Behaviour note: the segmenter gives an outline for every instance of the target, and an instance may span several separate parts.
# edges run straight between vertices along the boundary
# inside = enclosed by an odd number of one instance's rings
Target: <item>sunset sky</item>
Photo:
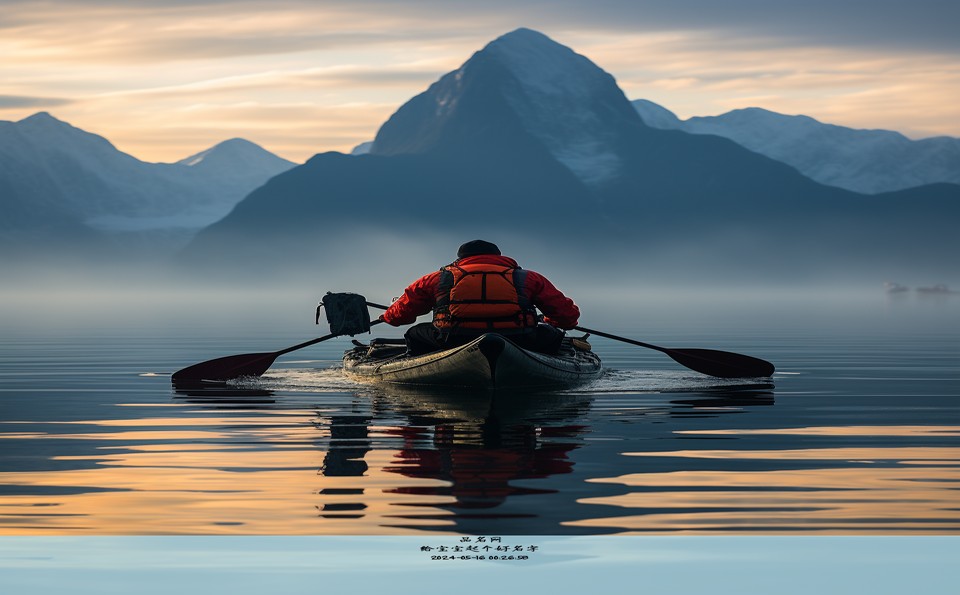
[[[107,138],[124,151],[146,161],[175,161],[231,137],[244,137],[296,162],[327,150],[345,151],[374,136],[380,124],[399,106],[497,36],[522,26],[536,29],[588,57],[616,78],[629,98],[656,101],[684,118],[755,106],[858,128],[893,128],[913,138],[960,134],[960,4],[953,0],[808,0],[802,3],[767,0],[594,0],[590,2],[527,0],[446,1],[286,0],[259,2],[236,0],[0,0],[0,120],[19,120],[40,110]]]

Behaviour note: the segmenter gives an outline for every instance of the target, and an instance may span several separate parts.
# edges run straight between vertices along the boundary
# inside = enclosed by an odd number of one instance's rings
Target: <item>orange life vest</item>
[[[464,329],[485,330],[517,330],[535,327],[537,323],[536,312],[522,290],[526,272],[519,268],[495,264],[478,263],[474,264],[452,264],[441,269],[434,310],[433,325],[442,330]]]

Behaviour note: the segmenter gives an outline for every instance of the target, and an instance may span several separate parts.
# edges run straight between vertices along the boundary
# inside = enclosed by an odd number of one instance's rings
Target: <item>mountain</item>
[[[711,134],[726,137],[751,150],[791,165],[809,177],[822,183],[864,193],[887,192],[942,182],[960,184],[960,138],[940,137],[913,141],[897,132],[882,130],[859,130],[820,122],[807,116],[791,116],[756,108],[739,109],[714,117],[697,117],[681,120],[668,110],[648,100],[637,100],[632,103],[646,124],[657,128],[679,130],[696,134]]]
[[[99,231],[143,232],[147,230],[198,229],[220,218],[242,198],[271,177],[294,166],[251,143],[238,139],[227,141],[176,164],[146,163],[120,151],[103,137],[82,130],[42,112],[17,122],[0,122],[0,202],[6,215],[0,224],[0,241],[10,244],[34,236],[41,242],[49,242],[61,237],[69,242],[76,234],[95,238]]]
[[[253,246],[257,236],[269,236],[258,243],[284,242],[296,235],[320,229],[335,231],[352,226],[459,230],[489,227],[521,230],[535,220],[545,225],[562,225],[591,198],[583,181],[554,155],[568,157],[587,134],[622,134],[609,120],[597,131],[561,130],[574,136],[547,138],[548,125],[540,120],[526,122],[524,116],[537,111],[534,101],[549,101],[550,88],[528,86],[518,79],[506,57],[529,45],[532,37],[560,55],[556,59],[579,63],[586,59],[534,32],[521,30],[497,40],[473,56],[459,71],[449,74],[399,109],[380,129],[368,154],[348,156],[337,153],[319,154],[300,167],[275,178],[237,205],[238,210],[198,235],[192,256],[245,237],[247,246]],[[621,118],[628,118],[633,126],[643,125],[609,75],[599,72],[604,92],[614,94]],[[465,206],[470,211],[466,215],[450,214]],[[553,101],[569,101],[562,92]],[[375,216],[364,218],[363,211]]]
[[[371,261],[364,250],[378,237],[400,237],[412,244],[433,245],[478,237],[507,237],[564,262],[589,261],[592,273],[647,278],[658,270],[724,277],[736,272],[763,277],[817,273],[823,266],[839,271],[896,266],[947,267],[960,205],[960,186],[944,185],[886,195],[868,196],[817,183],[786,164],[749,150],[726,138],[647,126],[611,76],[583,56],[537,32],[522,28],[495,40],[398,109],[380,128],[368,155],[321,154],[270,181],[246,197],[228,216],[201,232],[182,255],[185,263],[222,269],[230,263],[247,271],[260,260],[260,270],[273,270],[279,262],[328,263],[353,258],[369,268],[375,261],[405,259],[407,251],[385,249]]]
[[[615,147],[630,134],[621,127],[625,122],[633,126],[639,124],[632,109],[612,77],[586,58],[532,30],[520,29],[495,41],[476,54],[460,69],[446,75],[426,91],[403,106],[379,129],[370,154],[382,155],[422,153],[450,148],[456,150],[467,135],[481,142],[500,141],[522,130],[529,142],[538,144],[586,184],[598,185],[617,176],[622,165]],[[486,105],[474,105],[470,101],[489,101]],[[495,145],[489,143],[488,149],[495,150]]]
[[[177,162],[177,164],[190,167],[194,173],[222,180],[230,179],[235,182],[238,188],[259,185],[262,181],[294,166],[292,162],[278,157],[252,142],[239,138],[234,138],[220,143],[208,149]]]

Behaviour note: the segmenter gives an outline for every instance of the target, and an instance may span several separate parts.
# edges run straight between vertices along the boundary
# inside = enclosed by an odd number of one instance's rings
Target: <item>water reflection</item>
[[[649,302],[641,304],[649,328],[622,331],[664,345],[697,345],[757,354],[778,364],[777,386],[732,386],[678,368],[659,353],[611,343],[598,346],[610,371],[597,385],[548,401],[493,403],[457,395],[409,395],[357,386],[339,372],[342,347],[331,342],[278,363],[260,382],[241,387],[171,393],[168,371],[230,351],[243,352],[302,341],[300,326],[288,335],[253,334],[245,324],[228,333],[233,345],[209,329],[109,326],[92,333],[0,340],[0,532],[8,534],[314,534],[383,535],[438,532],[537,534],[783,532],[869,534],[904,532],[955,534],[960,531],[957,398],[960,379],[956,300],[929,300],[913,293],[905,300],[878,298],[874,304],[814,305],[805,297],[752,296],[726,320],[706,301],[692,323],[685,305],[682,318],[656,320]]]
[[[388,510],[379,521],[392,529],[437,529],[467,532],[463,524],[490,519],[503,520],[537,516],[504,511],[508,498],[556,493],[557,489],[544,489],[515,485],[513,481],[539,479],[572,472],[573,463],[567,454],[582,445],[581,435],[587,427],[574,423],[589,408],[589,396],[506,394],[467,394],[390,390],[377,392],[370,401],[376,415],[331,416],[324,419],[330,431],[329,445],[320,474],[327,477],[363,476],[370,470],[364,458],[374,447],[375,442],[390,441],[389,459],[372,473],[394,474],[397,478],[384,480],[380,496],[390,498],[390,507],[409,510]],[[366,508],[364,490],[323,489],[318,492],[326,502],[317,506],[323,518],[359,518]],[[387,426],[375,419],[391,420]]]
[[[592,534],[638,532],[948,532],[960,526],[960,515],[953,504],[958,477],[957,424],[912,421],[904,415],[866,418],[850,398],[839,413],[814,392],[781,391],[775,396],[772,384],[709,385],[684,390],[681,376],[664,374],[659,382],[670,390],[620,392],[589,390],[552,394],[469,394],[364,388],[313,391],[227,386],[185,389],[151,402],[114,402],[98,419],[0,423],[4,468],[0,469],[0,530],[11,533],[152,534],[158,533],[247,534],[397,534],[420,532],[479,534]]]
[[[235,409],[268,408],[276,404],[274,396],[274,391],[256,388],[237,387],[222,383],[205,385],[199,384],[174,386],[175,400],[195,404],[208,406],[215,409]]]
[[[369,415],[334,415],[329,418],[329,446],[324,456],[319,474],[326,477],[363,477],[370,468],[364,458],[373,447],[369,436],[373,418]],[[336,499],[315,506],[321,518],[332,519],[361,519],[367,507],[362,498],[365,493],[365,488],[343,488],[327,487],[319,489],[318,494],[328,500],[331,495]]]
[[[98,420],[17,424],[15,431],[0,433],[5,445],[23,449],[46,448],[47,455],[19,459],[17,468],[0,469],[0,526],[13,533],[232,533],[347,534],[435,531],[470,533],[534,534],[619,532],[616,527],[576,527],[567,521],[609,515],[609,507],[581,503],[584,495],[615,496],[622,491],[615,486],[585,483],[607,464],[596,465],[597,456],[612,460],[619,456],[605,441],[607,412],[595,406],[596,395],[588,392],[561,394],[465,394],[391,390],[311,394],[222,385],[176,389],[169,404],[118,404],[109,411],[126,414]],[[744,395],[724,388],[665,401],[663,394],[644,395],[657,404],[642,410],[664,409],[670,416],[715,415],[773,401],[769,394]],[[623,402],[614,405],[617,421],[628,420],[638,412]],[[160,502],[165,514],[154,514]],[[55,511],[40,514],[38,506]]]
[[[553,476],[572,473],[574,465],[570,453],[584,445],[583,435],[588,430],[583,417],[590,405],[590,396],[539,395],[501,393],[467,398],[454,394],[394,394],[387,396],[411,420],[411,425],[396,428],[404,442],[384,471],[410,478],[441,480],[441,485],[402,485],[387,489],[386,493],[417,496],[416,501],[397,503],[406,510],[389,515],[393,527],[415,528],[427,520],[444,521],[443,530],[470,533],[482,532],[493,521],[503,528],[524,518],[526,527],[539,516],[535,507],[507,502],[518,498],[559,494],[558,488],[523,485],[523,481],[546,480]]]
[[[955,532],[960,525],[960,512],[956,507],[955,490],[960,477],[956,465],[946,461],[960,455],[960,448],[924,452],[891,448],[821,453],[814,450],[757,453],[752,460],[746,453],[689,451],[657,454],[688,460],[671,465],[670,471],[653,467],[642,472],[593,480],[626,487],[621,495],[592,498],[586,502],[607,506],[617,514],[571,522],[580,527],[615,527],[623,532],[704,533],[858,533],[891,534]],[[702,464],[704,459],[725,459],[731,455],[737,462],[716,465]],[[860,460],[864,456],[888,460]],[[651,456],[649,452],[630,455]]]
[[[331,438],[327,457],[347,461],[358,476],[369,469],[360,458],[374,448],[371,434],[392,439],[390,458],[377,471],[420,481],[413,484],[388,480],[394,486],[382,489],[382,495],[398,495],[389,505],[402,510],[386,513],[380,520],[382,526],[397,529],[443,531],[476,534],[486,532],[494,525],[499,533],[618,533],[618,528],[591,527],[587,529],[566,523],[581,515],[599,517],[617,514],[606,507],[583,504],[583,478],[567,478],[576,473],[576,452],[585,448],[603,452],[602,456],[616,458],[620,453],[608,451],[601,437],[591,437],[595,395],[589,393],[545,394],[466,394],[392,389],[377,391],[372,398],[374,416],[328,417]],[[675,418],[715,417],[743,411],[747,407],[774,405],[770,384],[710,389],[666,401],[658,394],[645,395],[657,404],[645,409],[644,414],[660,410]],[[360,515],[362,490],[355,490],[354,501],[318,506],[326,518]],[[589,491],[614,495],[620,490],[595,483]],[[326,465],[320,473],[330,476],[343,467]],[[631,408],[618,404],[616,413],[631,415]],[[354,440],[337,444],[336,435]],[[363,423],[379,423],[375,429],[364,427]],[[389,425],[374,421],[389,418]]]
[[[748,408],[775,405],[775,397],[772,384],[763,384],[759,385],[748,385],[735,389],[725,388],[710,392],[703,392],[682,398],[672,399],[669,403],[669,413],[673,418],[715,417],[725,414],[744,411]]]

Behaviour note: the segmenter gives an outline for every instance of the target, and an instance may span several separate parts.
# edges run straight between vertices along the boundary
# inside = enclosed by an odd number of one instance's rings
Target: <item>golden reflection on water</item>
[[[679,434],[736,435],[783,435],[826,436],[886,436],[890,437],[951,436],[960,436],[960,427],[954,426],[837,426],[833,427],[766,428],[754,429],[679,430],[674,433]]]
[[[362,473],[341,477],[323,470],[331,452],[316,447],[317,441],[330,438],[329,420],[318,411],[283,411],[238,412],[230,416],[210,415],[50,423],[57,429],[83,428],[84,432],[0,432],[0,439],[85,441],[96,445],[94,454],[50,456],[50,461],[67,465],[52,471],[0,472],[0,533],[10,535],[49,534],[376,534],[409,533],[410,529],[391,529],[389,514],[411,497],[386,491],[396,485],[396,476],[382,470],[395,463],[400,454],[391,450],[361,451]],[[404,478],[404,483],[413,487],[445,485],[439,480]],[[372,439],[390,429],[371,426],[363,433]],[[421,521],[423,527],[444,524],[440,519]]]
[[[855,448],[826,448],[767,450],[699,450],[660,452],[638,452],[622,453],[627,456],[683,457],[705,459],[796,460],[841,460],[862,462],[883,461],[929,460],[954,461],[954,465],[960,465],[960,460],[955,458],[960,452],[960,448],[936,447],[857,447]]]
[[[61,454],[48,457],[53,469],[0,472],[0,533],[10,535],[258,534],[307,535],[388,535],[454,528],[465,506],[488,513],[519,494],[550,493],[519,481],[578,473],[575,436],[585,431],[585,426],[524,427],[510,436],[519,443],[487,445],[476,431],[479,422],[440,424],[428,429],[375,422],[370,414],[341,413],[348,421],[338,428],[326,411],[286,410],[168,417],[51,423],[56,433],[29,431],[0,433],[0,439],[87,441],[84,455],[65,445]],[[946,533],[960,531],[960,447],[870,446],[744,450],[720,449],[624,452],[616,455],[626,462],[605,468],[643,470],[646,458],[673,459],[677,464],[610,477],[583,476],[582,481],[617,487],[603,495],[576,499],[586,517],[562,522],[563,527],[624,533],[768,533],[865,534]],[[957,426],[862,426],[678,431],[674,434],[876,437],[939,437],[960,435]],[[552,433],[556,441],[543,445],[544,434]]]
[[[0,530],[5,534],[286,534],[402,534],[410,530],[391,529],[389,516],[398,502],[415,499],[385,491],[396,484],[395,477],[386,477],[381,468],[393,462],[396,452],[371,450],[365,457],[369,473],[362,477],[322,476],[319,472],[327,453],[316,449],[286,448],[266,451],[193,449],[178,450],[134,447],[131,452],[97,455],[95,468],[51,472],[0,473],[0,483],[31,488],[29,496],[5,496],[0,502]],[[435,486],[444,482],[408,478],[404,482],[416,486]],[[57,488],[83,492],[66,495],[57,494]],[[423,521],[424,526],[438,525],[440,520]],[[347,509],[355,514],[336,514]]]
[[[693,534],[724,533],[909,534],[955,532],[960,529],[960,507],[957,500],[960,483],[960,448],[886,447],[859,447],[745,451],[719,450],[623,453],[635,457],[671,457],[685,459],[752,461],[783,461],[787,467],[800,462],[830,462],[834,468],[755,470],[706,470],[640,473],[589,480],[634,488],[630,493],[617,496],[582,499],[578,502],[622,508],[624,515],[570,522],[571,527],[616,527],[630,533],[680,532]],[[913,428],[884,428],[885,435],[906,435],[914,432]]]

